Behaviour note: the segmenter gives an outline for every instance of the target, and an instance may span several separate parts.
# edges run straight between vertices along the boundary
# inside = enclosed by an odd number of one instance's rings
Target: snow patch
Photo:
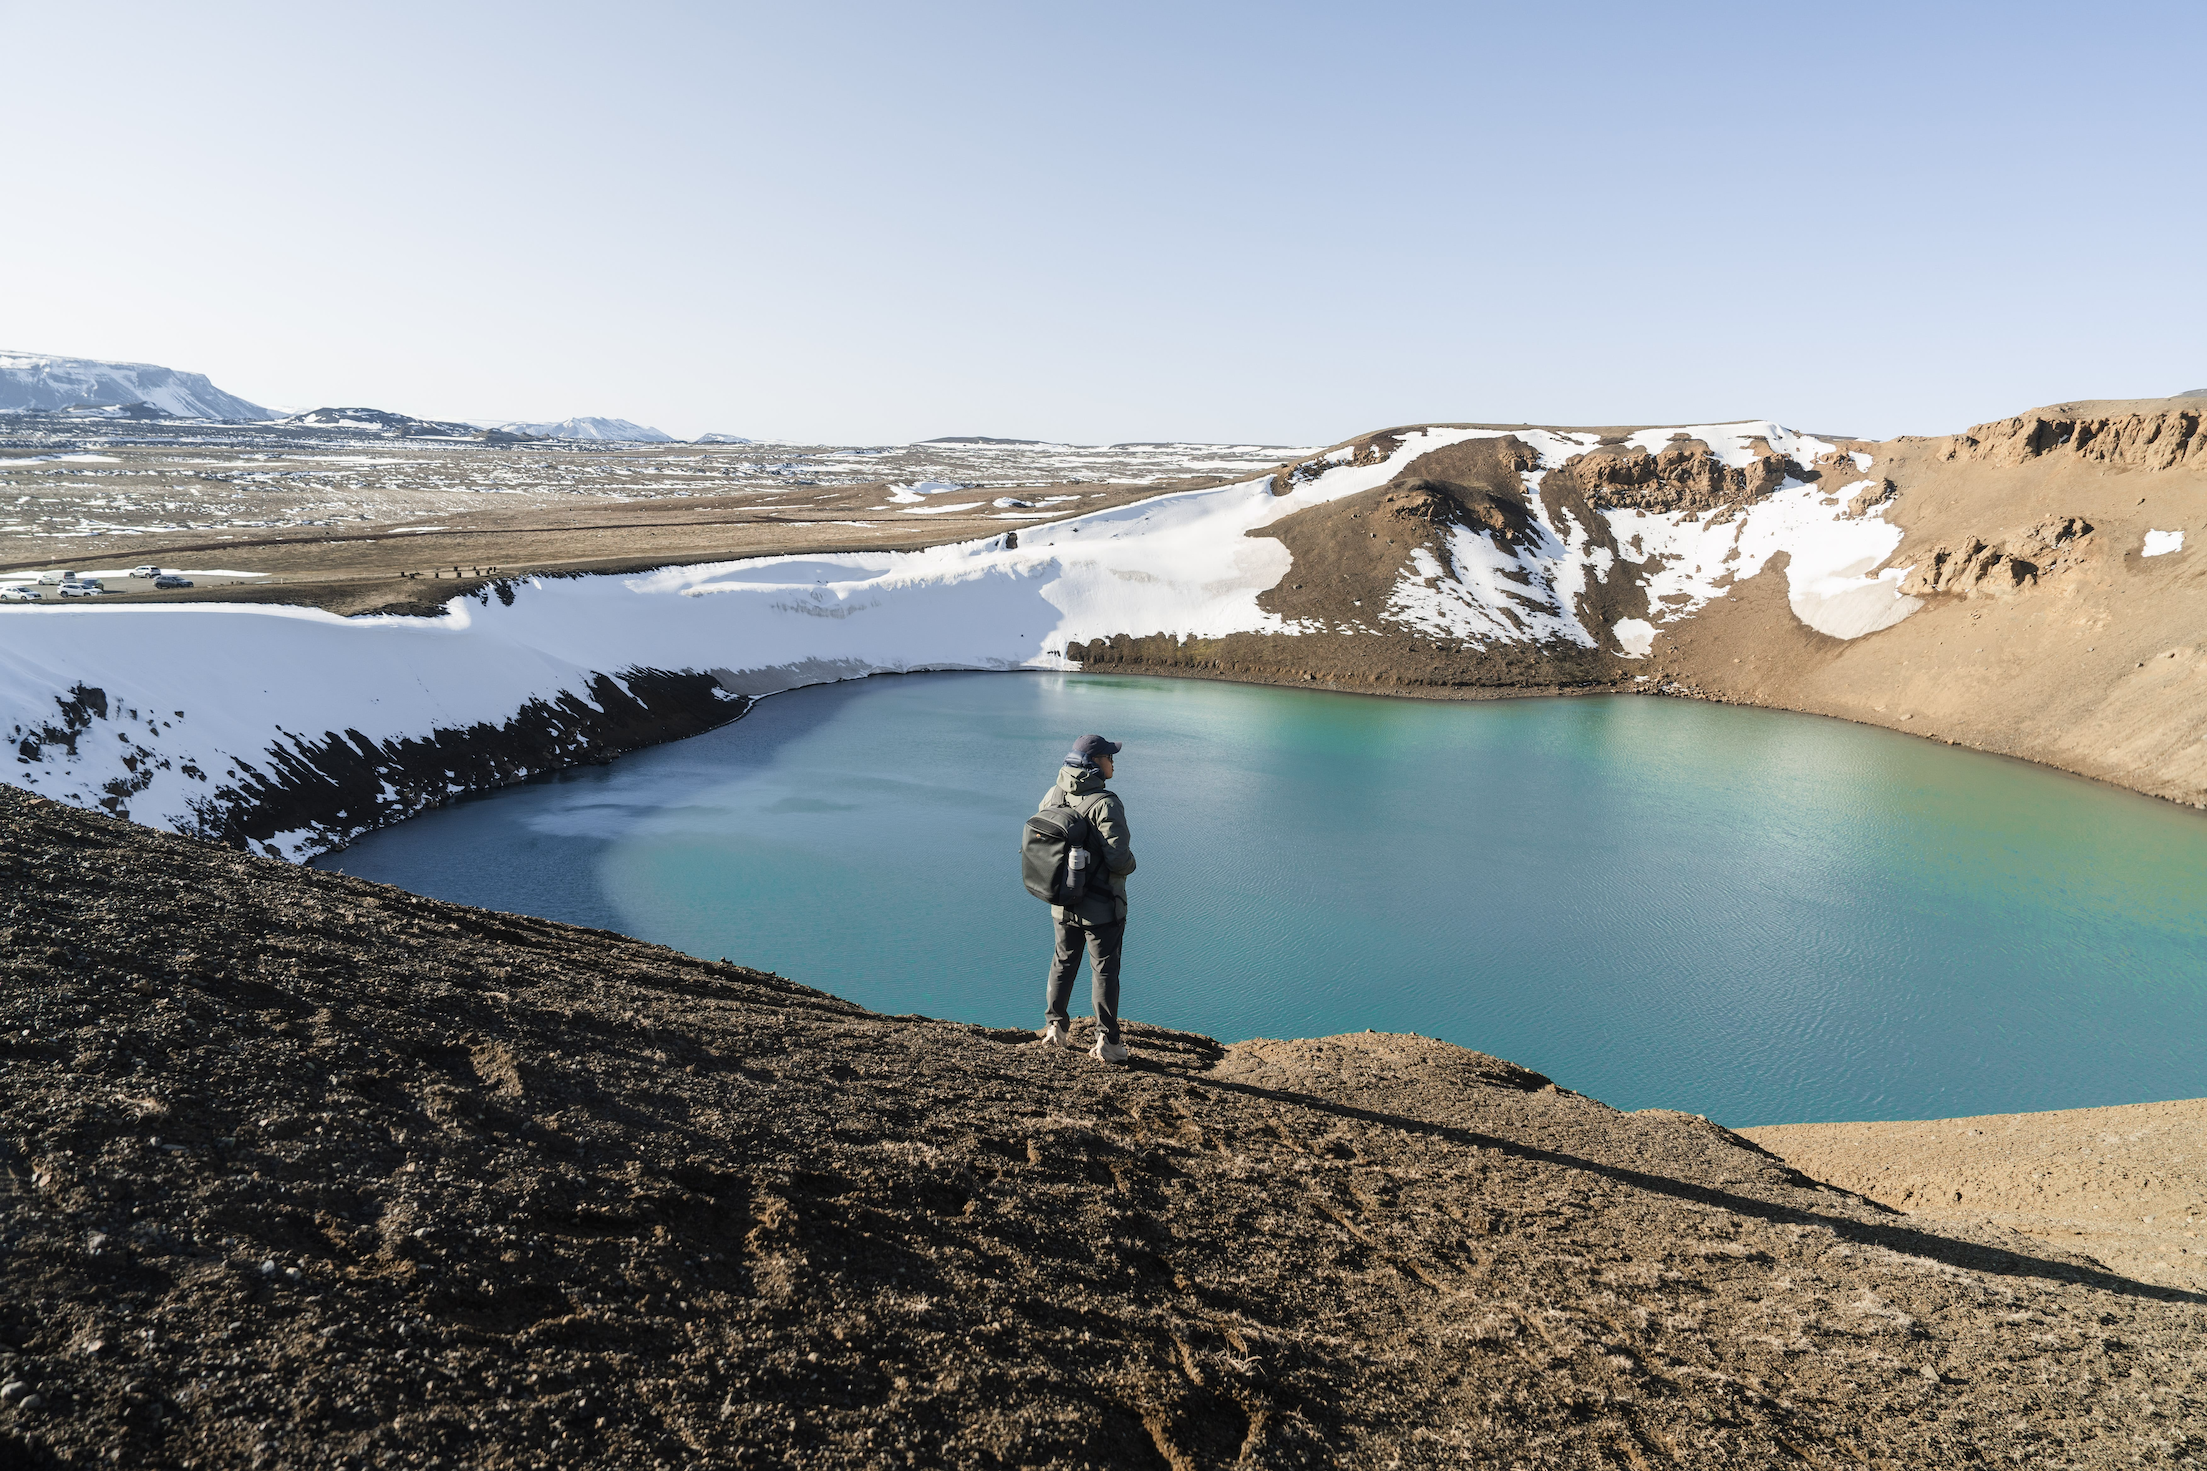
[[[931,480],[917,482],[907,485],[891,485],[887,498],[891,504],[908,505],[916,504],[930,496],[963,490],[969,488],[960,482]]]
[[[1707,443],[1713,456],[1729,468],[1745,468],[1756,458],[1750,442],[1758,437],[1766,441],[1774,452],[1805,466],[1813,464],[1819,456],[1836,452],[1836,445],[1785,428],[1771,421],[1749,421],[1733,424],[1646,429],[1626,437],[1625,442],[1657,455],[1675,439],[1701,440]]]
[[[1639,557],[1659,559],[1660,565],[1646,580],[1654,621],[1665,624],[1689,616],[1740,580],[1756,576],[1775,554],[1786,553],[1790,607],[1804,623],[1836,638],[1851,639],[1894,625],[1921,606],[1920,600],[1899,595],[1900,569],[1874,572],[1899,547],[1903,532],[1885,521],[1883,506],[1851,519],[1826,506],[1820,488],[1789,479],[1770,495],[1719,523],[1687,513],[1657,513],[1620,509],[1606,513],[1617,543]]]
[[[2185,534],[2183,530],[2148,530],[2145,536],[2141,555],[2149,557],[2178,552],[2183,546]]]

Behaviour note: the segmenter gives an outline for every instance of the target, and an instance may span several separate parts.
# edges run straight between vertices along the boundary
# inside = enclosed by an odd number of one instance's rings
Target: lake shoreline
[[[1066,672],[1102,675],[1127,675],[1218,682],[1391,699],[1459,702],[1609,696],[1670,698],[1804,715],[1862,726],[2050,770],[2207,815],[2207,799],[2187,800],[2044,754],[2033,755],[1862,716],[1721,691],[1670,678],[1650,678],[1646,685],[1631,682],[1529,683],[1523,686],[1425,686],[1376,682],[1362,685],[1337,679],[1305,680],[1298,672],[1261,670],[1200,670],[1155,660],[1079,662]]]

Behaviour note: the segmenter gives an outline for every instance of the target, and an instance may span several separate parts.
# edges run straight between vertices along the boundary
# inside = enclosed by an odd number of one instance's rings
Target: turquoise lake
[[[1126,743],[1113,786],[1125,798],[1137,856],[1121,1010],[1126,1017],[1233,1039],[1374,1030],[1419,1032],[1514,1060],[1620,1108],[1676,1107],[1736,1126],[1812,1120],[1912,1118],[2075,1107],[2207,1095],[2207,817],[2034,766],[1834,720],[1676,700],[1624,697],[1441,703],[1113,676],[938,674],[868,679],[775,696],[724,730],[433,812],[371,837],[319,865],[455,901],[598,926],[779,972],[879,1010],[1039,1028],[1050,919],[1017,878],[1017,835],[1075,736],[1094,730]]]

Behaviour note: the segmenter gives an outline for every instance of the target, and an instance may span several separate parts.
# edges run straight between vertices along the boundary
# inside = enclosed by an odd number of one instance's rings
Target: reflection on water
[[[1118,769],[1140,860],[1127,947],[1126,1014],[1231,1039],[1377,1029],[1430,1034],[1525,1063],[1619,1107],[1681,1107],[1738,1126],[1805,1119],[1920,1117],[2100,1104],[2205,1094],[2207,825],[2198,814],[2042,769],[1815,717],[1631,697],[1451,704],[1096,675],[935,675],[865,680],[777,696],[729,729],[437,812],[370,838],[324,865],[459,901],[611,928],[787,974],[876,1008],[1014,1025],[1039,1024],[1049,923],[1016,877],[1016,835],[1073,736],[1095,729],[1128,743]]]

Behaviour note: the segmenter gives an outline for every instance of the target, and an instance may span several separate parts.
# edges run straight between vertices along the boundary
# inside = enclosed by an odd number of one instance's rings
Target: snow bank
[[[2145,535],[2141,555],[2148,557],[2173,553],[2182,549],[2185,533],[2181,530],[2149,530]]]
[[[1789,479],[1768,496],[1723,521],[1690,514],[1611,510],[1606,517],[1626,557],[1657,560],[1660,566],[1646,579],[1653,623],[1661,626],[1691,616],[1709,601],[1724,596],[1733,582],[1757,575],[1779,553],[1786,554],[1789,604],[1803,623],[1832,636],[1849,640],[1894,625],[1922,604],[1897,590],[1906,569],[1877,570],[1899,546],[1904,533],[1886,522],[1882,505],[1852,520],[1826,502],[1836,499],[1818,487]]]
[[[893,504],[916,505],[929,496],[962,490],[969,488],[961,482],[928,480],[905,485],[892,485],[888,492],[888,501]]]

